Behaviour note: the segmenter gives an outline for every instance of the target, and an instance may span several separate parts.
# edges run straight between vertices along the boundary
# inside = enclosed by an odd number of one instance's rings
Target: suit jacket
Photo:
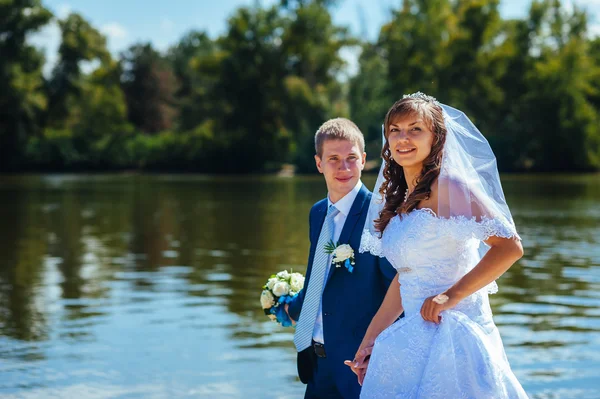
[[[355,263],[352,274],[344,267],[337,268],[331,265],[322,296],[323,330],[325,345],[328,361],[332,361],[337,386],[344,386],[349,378],[356,384],[356,377],[342,361],[353,359],[371,321],[383,301],[389,285],[396,274],[395,270],[385,258],[380,258],[367,253],[359,253],[358,249],[367,214],[372,193],[363,185],[355,199],[344,225],[339,240],[339,244],[348,244],[354,249]],[[315,204],[310,211],[309,220],[310,249],[306,274],[305,287],[290,305],[288,310],[291,317],[296,320],[302,317],[301,310],[306,289],[310,283],[312,267],[318,240],[327,211],[328,203],[326,198]],[[301,381],[306,384],[312,378],[316,360],[313,348],[310,347],[298,354],[298,371]]]

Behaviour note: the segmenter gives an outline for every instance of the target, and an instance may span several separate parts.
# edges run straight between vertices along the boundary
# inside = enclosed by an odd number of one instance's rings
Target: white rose
[[[291,289],[294,291],[298,292],[299,291],[303,288],[305,279],[300,273],[292,273],[290,280]]]
[[[290,287],[288,283],[283,281],[279,281],[274,285],[273,290],[273,294],[279,297],[285,295],[289,294]]]
[[[277,277],[281,278],[282,279],[288,280],[290,277],[290,273],[286,270],[282,271],[277,273]]]
[[[334,262],[342,262],[346,260],[346,259],[350,259],[353,256],[354,252],[351,246],[347,244],[343,244],[336,248],[335,252],[334,253],[334,258],[335,256]]]
[[[269,290],[272,290],[274,285],[279,281],[277,278],[270,278],[267,283],[266,285]]]
[[[266,290],[263,290],[261,294],[260,300],[262,308],[264,309],[268,309],[272,307],[275,303],[274,298],[270,291]]]

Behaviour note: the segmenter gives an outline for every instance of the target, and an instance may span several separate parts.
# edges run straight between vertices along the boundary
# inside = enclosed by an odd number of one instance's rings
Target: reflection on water
[[[258,303],[260,287],[270,273],[286,268],[305,272],[308,243],[307,215],[311,205],[325,194],[321,178],[215,178],[192,176],[24,176],[0,178],[0,396],[8,398],[210,397],[229,398],[302,398],[303,386],[296,377],[292,330],[279,327],[265,318]],[[506,194],[525,245],[526,256],[499,281],[500,293],[492,297],[493,308],[513,369],[532,398],[599,398],[597,378],[600,368],[600,182],[599,176],[507,176],[503,178]],[[373,186],[372,178],[366,179],[367,186]]]

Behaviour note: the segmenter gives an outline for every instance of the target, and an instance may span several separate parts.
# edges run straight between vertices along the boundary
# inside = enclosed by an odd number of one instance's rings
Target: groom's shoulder
[[[310,214],[311,216],[316,212],[322,211],[326,209],[327,207],[327,198],[325,198],[323,199],[318,201],[314,204],[313,205],[310,211]]]
[[[363,205],[363,210],[365,209],[364,205],[369,203],[373,195],[371,191],[363,184],[355,201],[362,201]],[[368,207],[369,206],[365,207],[368,208]]]

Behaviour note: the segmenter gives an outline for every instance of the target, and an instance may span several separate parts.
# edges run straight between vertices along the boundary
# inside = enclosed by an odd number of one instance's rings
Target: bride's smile
[[[394,121],[390,124],[388,137],[390,148],[393,148],[392,155],[395,162],[404,167],[419,167],[431,152],[431,148],[433,143],[434,135],[427,123],[418,115],[408,115]]]

